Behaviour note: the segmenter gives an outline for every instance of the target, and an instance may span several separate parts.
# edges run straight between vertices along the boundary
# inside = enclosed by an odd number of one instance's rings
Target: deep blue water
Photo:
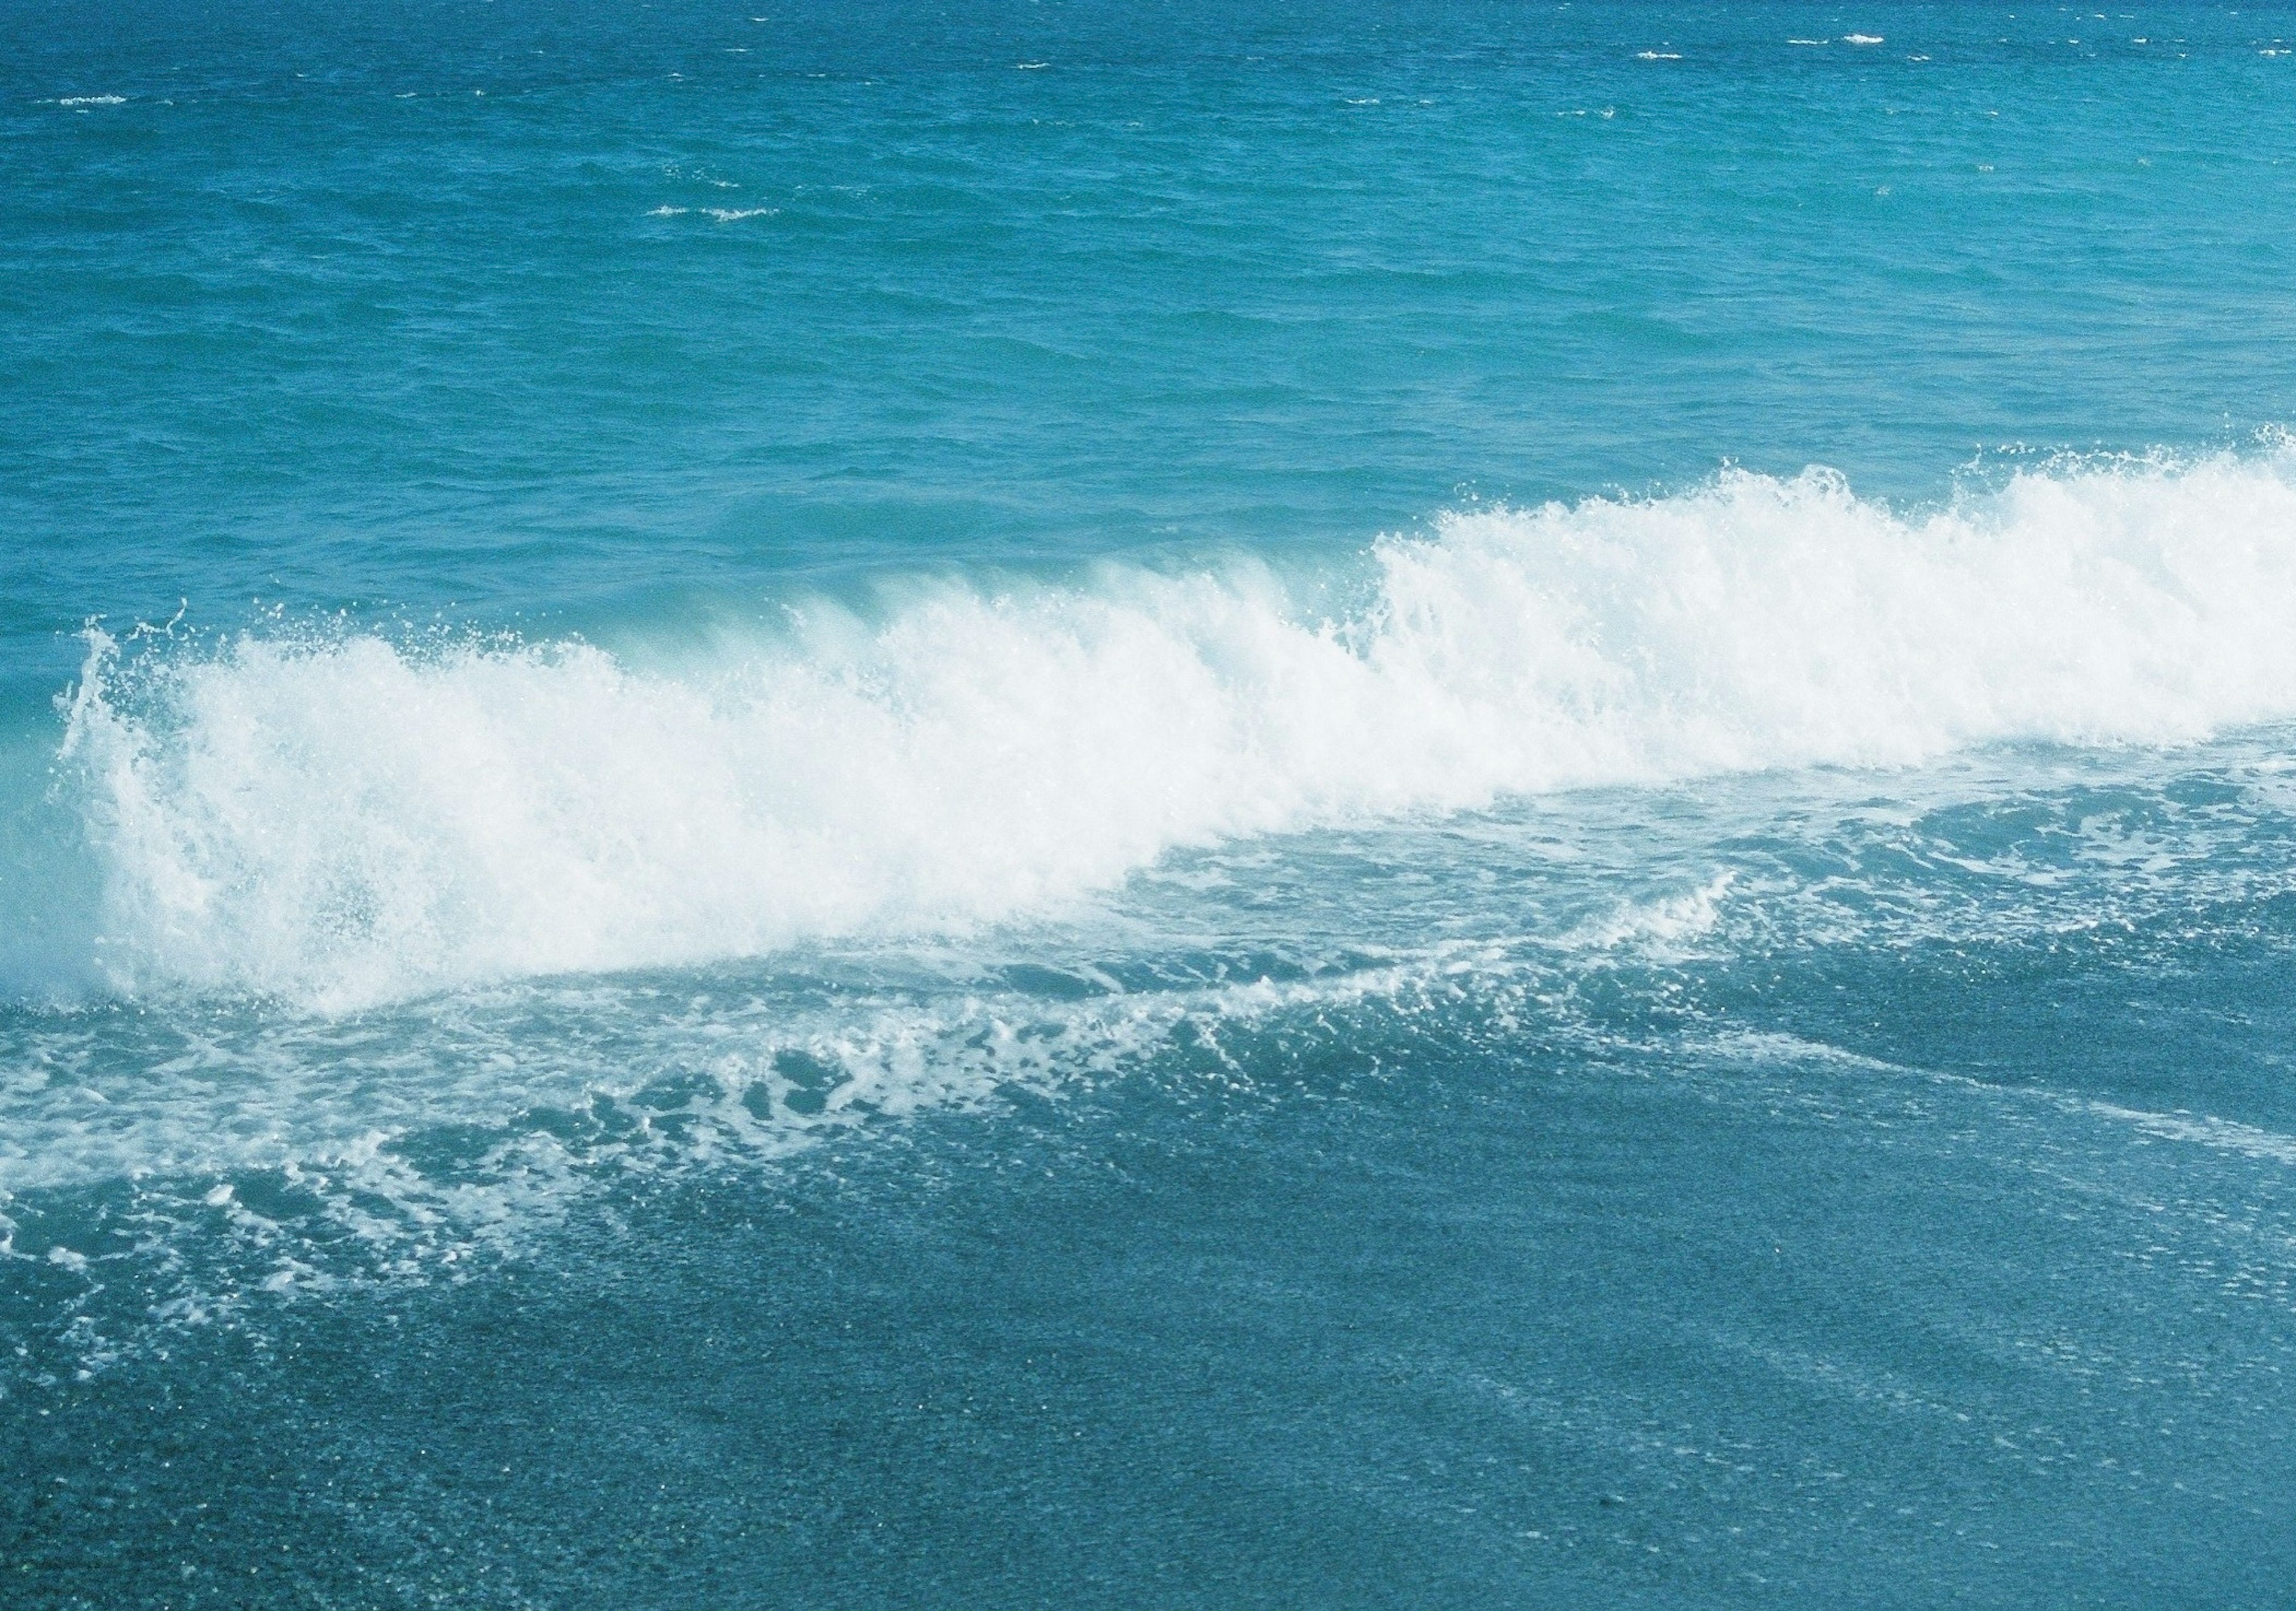
[[[2279,1606],[2296,1594],[2296,8],[1411,4],[605,6],[11,4],[0,53],[0,1603],[4,1606]]]

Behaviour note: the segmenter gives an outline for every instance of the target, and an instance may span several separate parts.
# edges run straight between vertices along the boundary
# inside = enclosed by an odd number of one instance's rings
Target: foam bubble
[[[1607,950],[1639,947],[1661,956],[1681,955],[1685,948],[1712,934],[1720,922],[1720,905],[1735,879],[1734,872],[1726,870],[1689,892],[1647,900],[1624,903],[1599,920],[1584,925],[1564,940]]]
[[[1728,474],[1689,495],[1447,514],[1431,534],[1378,544],[1365,604],[1336,621],[1303,614],[1275,576],[1249,565],[1177,576],[1115,568],[1074,588],[918,588],[869,621],[811,607],[786,637],[728,652],[706,675],[651,673],[580,644],[419,648],[371,636],[309,642],[246,636],[219,649],[119,658],[100,633],[70,703],[66,750],[105,885],[102,964],[117,986],[258,990],[335,1007],[485,979],[756,956],[808,938],[939,931],[1053,908],[1114,884],[1174,848],[1591,785],[1644,784],[1765,768],[1908,764],[1987,740],[2170,743],[2296,709],[2296,485],[2288,456],[2038,472],[1918,520],[1855,497],[1838,476]]]

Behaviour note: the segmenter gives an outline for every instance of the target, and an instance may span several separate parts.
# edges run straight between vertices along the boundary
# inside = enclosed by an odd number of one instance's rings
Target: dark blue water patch
[[[2161,1155],[1976,1089],[1883,1092],[1839,1068],[1495,1056],[1388,1074],[1332,1048],[1288,1090],[1175,1096],[1152,1083],[856,1142],[782,1171],[697,1179],[621,1196],[612,1222],[591,1221],[488,1278],[289,1304],[255,1327],[186,1332],[159,1357],[10,1395],[8,1435],[29,1482],[10,1485],[6,1557],[19,1604],[389,1602],[444,1590],[473,1605],[571,1597],[634,1604],[1499,1604],[1553,1600],[1638,1604],[2267,1603],[2287,1568],[2284,1299],[2222,1294],[2226,1273],[2282,1227],[2287,1204],[2247,1195],[2286,1167]],[[2166,1209],[2126,1197],[2169,1180],[2189,1198]]]

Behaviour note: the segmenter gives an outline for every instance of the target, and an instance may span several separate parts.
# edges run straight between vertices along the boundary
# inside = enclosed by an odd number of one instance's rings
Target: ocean
[[[1574,1607],[2296,1606],[2296,7],[1361,0],[12,0],[0,32],[0,1602],[9,1607]]]

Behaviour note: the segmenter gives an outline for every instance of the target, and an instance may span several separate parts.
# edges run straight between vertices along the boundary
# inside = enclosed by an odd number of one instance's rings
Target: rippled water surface
[[[11,1606],[2275,1606],[2295,1579],[2296,757],[2296,316],[2282,263],[2296,203],[2291,9],[1557,5],[599,7],[504,1],[381,7],[67,6],[15,17],[0,86],[0,1602]]]

